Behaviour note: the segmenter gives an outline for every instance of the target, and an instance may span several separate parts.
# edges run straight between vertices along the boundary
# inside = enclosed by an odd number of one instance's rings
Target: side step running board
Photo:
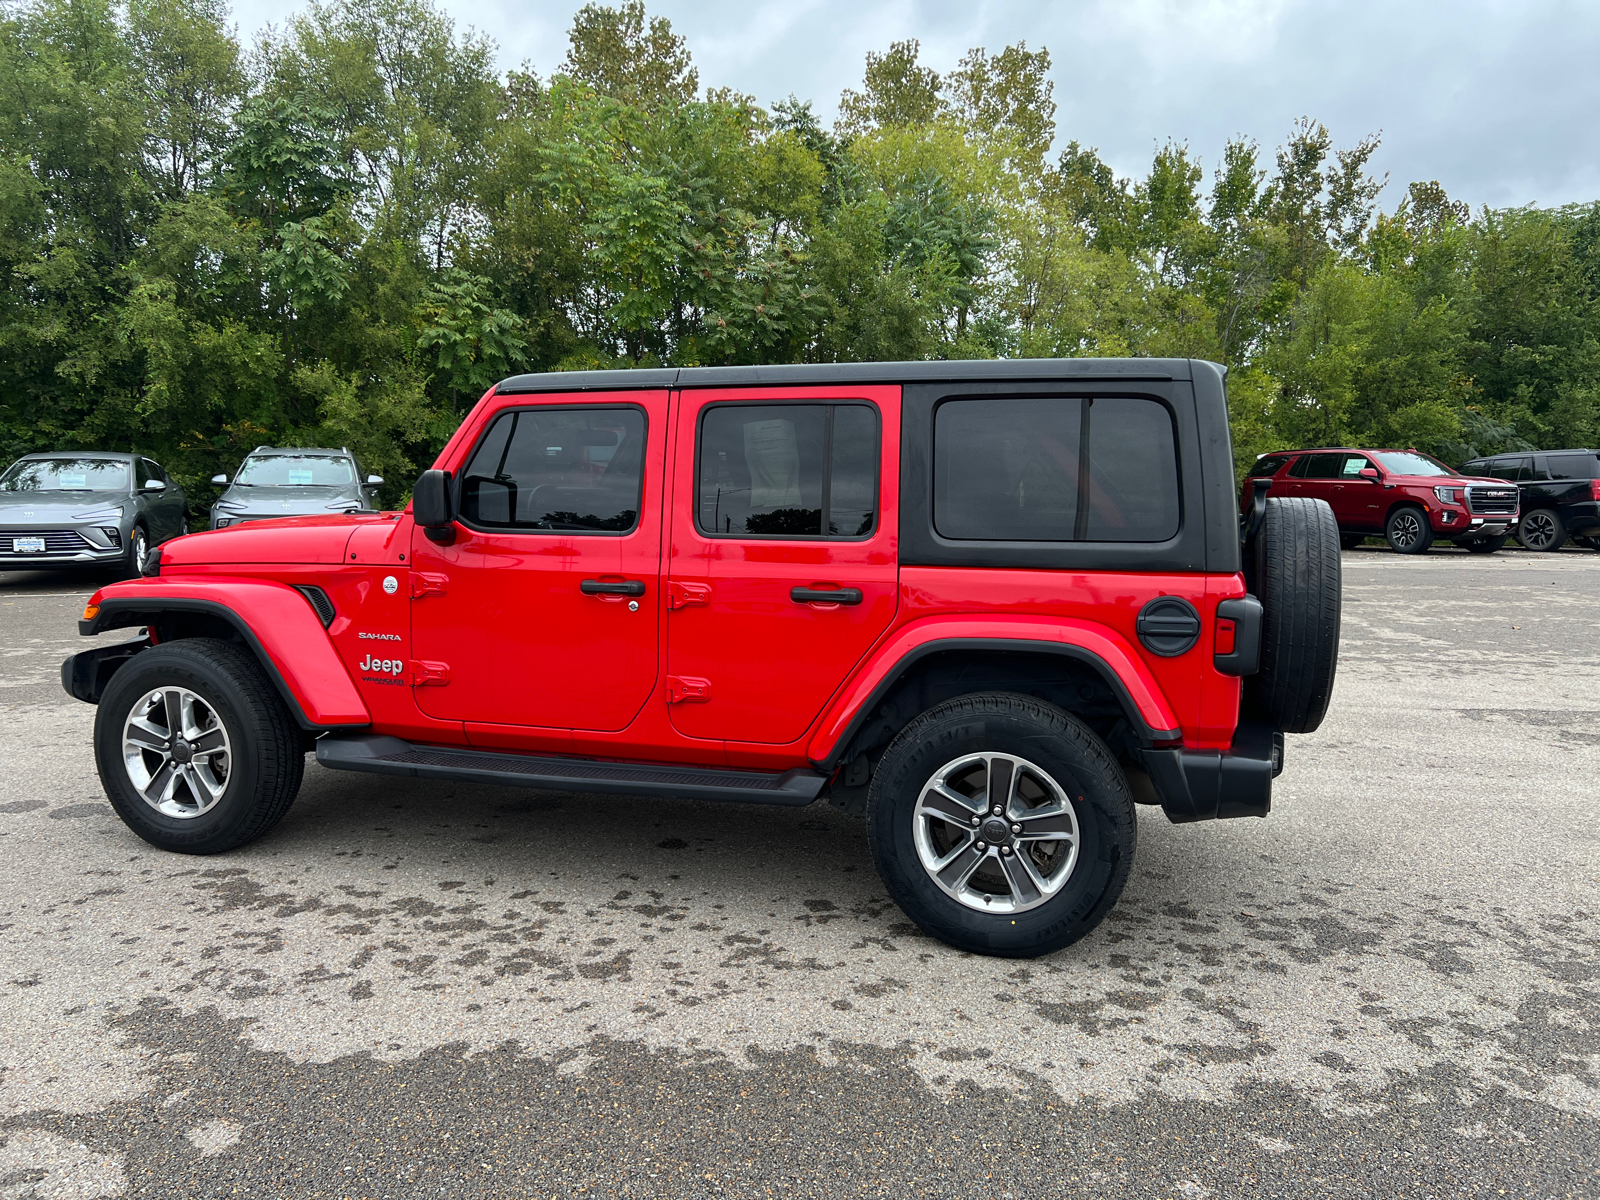
[[[318,763],[331,769],[514,786],[547,790],[747,802],[795,806],[805,806],[815,800],[827,777],[804,768],[777,773],[614,762],[419,745],[393,737],[371,734],[329,734],[316,741]]]

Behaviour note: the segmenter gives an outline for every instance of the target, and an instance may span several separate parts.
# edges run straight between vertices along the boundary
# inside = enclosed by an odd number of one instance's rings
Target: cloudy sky
[[[910,36],[921,40],[924,63],[946,70],[972,45],[996,50],[1018,39],[1053,55],[1059,145],[1071,139],[1096,147],[1121,175],[1142,176],[1156,146],[1169,138],[1186,141],[1210,171],[1228,137],[1244,133],[1272,149],[1301,114],[1324,121],[1341,147],[1380,131],[1384,142],[1374,166],[1393,180],[1383,202],[1392,207],[1409,181],[1439,179],[1453,197],[1478,205],[1556,204],[1600,198],[1600,3],[1586,0],[1032,0],[646,0],[687,37],[704,84],[733,86],[767,104],[793,92],[831,120],[841,88],[859,84],[866,52]],[[506,0],[441,0],[458,21],[492,37],[506,68],[528,61],[544,76],[561,63],[575,0],[559,3]],[[280,22],[299,6],[291,0],[236,0],[235,16],[246,41],[265,22]]]

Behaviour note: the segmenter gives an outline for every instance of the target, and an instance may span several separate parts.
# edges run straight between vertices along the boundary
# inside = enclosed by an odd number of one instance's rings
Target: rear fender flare
[[[993,620],[930,620],[905,627],[866,661],[826,711],[808,747],[808,758],[821,769],[830,771],[842,765],[840,758],[872,712],[906,674],[931,655],[952,651],[986,651],[1053,656],[1072,660],[1097,672],[1117,697],[1141,746],[1176,745],[1182,736],[1178,720],[1147,665],[1117,632],[1097,623],[1077,620],[1008,623]]]
[[[370,714],[308,599],[289,585],[267,580],[217,577],[190,580],[168,576],[136,580],[108,587],[98,596],[99,611],[92,619],[79,622],[80,633],[88,635],[131,626],[158,626],[166,614],[194,614],[218,619],[233,629],[254,655],[300,727],[308,732],[365,727],[370,724]]]

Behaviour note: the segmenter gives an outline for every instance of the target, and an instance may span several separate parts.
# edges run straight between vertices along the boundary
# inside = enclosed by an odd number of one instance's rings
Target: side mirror
[[[167,484],[161,480],[153,479],[146,482],[140,489],[143,492],[159,492],[166,490]]]
[[[212,477],[210,482],[215,485],[226,486],[229,482],[229,477],[225,474],[217,474]]]
[[[429,470],[422,473],[413,488],[412,511],[414,520],[430,540],[440,544],[449,544],[456,539],[450,500],[450,473],[437,470]]]
[[[1361,477],[1374,480],[1379,479],[1379,473],[1377,469],[1373,467],[1362,468],[1359,473]]]
[[[366,484],[373,486],[381,486],[384,482],[383,477],[374,474],[367,477]]]

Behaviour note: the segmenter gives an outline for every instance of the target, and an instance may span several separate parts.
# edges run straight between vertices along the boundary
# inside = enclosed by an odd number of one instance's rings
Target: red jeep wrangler
[[[1492,478],[1464,476],[1431,456],[1412,450],[1323,449],[1268,453],[1259,457],[1244,483],[1240,502],[1248,511],[1257,481],[1270,480],[1273,497],[1314,497],[1331,505],[1344,549],[1354,548],[1369,536],[1383,536],[1398,554],[1425,554],[1439,536],[1475,554],[1495,553],[1503,547],[1519,518],[1519,492],[1516,485]]]
[[[867,819],[872,852],[890,894],[926,931],[960,948],[1005,955],[1039,955],[1085,935],[1115,903],[1131,868],[1137,802],[1159,803],[1174,822],[1267,814],[1285,733],[1314,730],[1327,710],[1341,616],[1338,533],[1323,502],[1262,498],[1238,520],[1222,368],[1204,362],[1076,360],[672,369],[516,376],[486,394],[418,483],[406,512],[281,519],[181,538],[151,555],[144,578],[103,588],[85,608],[82,633],[142,626],[135,640],[82,652],[62,665],[66,689],[98,707],[94,740],[101,781],[123,821],[154,846],[193,854],[226,851],[268,831],[294,800],[308,749],[326,768],[582,792],[806,805],[822,797]]]

